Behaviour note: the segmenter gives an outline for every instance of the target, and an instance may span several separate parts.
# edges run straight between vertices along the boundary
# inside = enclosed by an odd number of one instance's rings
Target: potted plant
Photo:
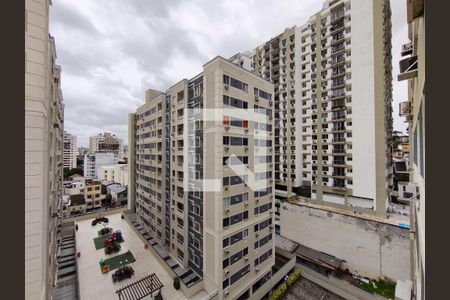
[[[173,283],[174,288],[177,290],[181,289],[180,288],[180,279],[179,277],[175,277]]]

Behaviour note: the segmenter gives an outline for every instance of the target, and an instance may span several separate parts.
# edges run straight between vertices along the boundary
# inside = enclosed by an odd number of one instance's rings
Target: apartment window
[[[258,241],[254,243],[254,249],[256,249],[263,246],[269,242],[271,239],[272,241],[272,233],[270,233],[270,234],[262,238]]]
[[[230,207],[232,205],[238,204],[243,202],[248,201],[248,193],[243,193],[245,194],[241,194],[229,197],[224,198],[224,208],[226,209]]]
[[[230,126],[248,128],[248,120],[244,120],[237,118],[226,116],[224,116],[223,119],[223,124],[227,126]]]
[[[248,163],[248,156],[234,156],[228,157],[230,156],[224,156],[223,159],[223,165],[240,165],[242,164],[247,165]]]
[[[224,289],[229,286],[233,284],[240,279],[250,272],[250,264],[248,265],[232,275],[231,277],[224,280],[223,283],[223,287]]]
[[[229,226],[231,226],[247,219],[248,219],[248,211],[243,211],[245,212],[239,213],[234,215],[223,219],[223,227],[225,228]]]
[[[223,136],[223,143],[224,145],[239,146],[247,146],[248,144],[248,138],[234,137],[227,136]]]
[[[269,250],[256,259],[255,260],[255,266],[256,266],[262,263],[266,260],[271,256],[272,256],[272,249]]]
[[[272,193],[272,187],[266,187],[268,188],[259,189],[261,190],[254,191],[254,197],[262,197],[268,195]]]
[[[272,96],[270,93],[264,91],[257,88],[254,88],[254,92],[255,96],[259,96],[259,97],[270,101]]]
[[[249,91],[248,90],[248,84],[234,78],[227,75],[223,75],[223,80],[224,84],[226,84],[239,89],[245,92]]]
[[[223,98],[223,103],[237,108],[246,109],[248,108],[248,103],[245,101],[235,98],[224,95]]]

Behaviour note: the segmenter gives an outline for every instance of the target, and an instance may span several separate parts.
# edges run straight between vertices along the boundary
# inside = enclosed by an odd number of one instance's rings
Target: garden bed
[[[103,264],[99,263],[102,273],[106,273],[110,271],[114,270],[122,266],[124,266],[131,263],[135,261],[135,259],[131,251],[128,251],[124,253],[105,260],[104,259]],[[108,271],[104,272],[104,266],[109,266]]]
[[[109,239],[111,236],[111,234],[105,234],[107,235],[100,236],[93,239],[94,241],[95,246],[96,250],[102,249],[105,248],[105,240]],[[122,236],[121,239],[116,240],[117,242],[122,243],[124,240]]]
[[[388,282],[386,281],[381,280],[377,282],[375,282],[375,286],[371,283],[366,283],[362,282],[360,283],[360,287],[368,292],[377,294],[389,299],[394,299],[395,297],[395,283]]]

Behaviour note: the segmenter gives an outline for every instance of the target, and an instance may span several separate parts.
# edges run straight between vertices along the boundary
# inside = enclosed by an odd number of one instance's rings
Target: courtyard
[[[109,222],[107,226],[112,228],[114,231],[121,230],[124,240],[121,244],[121,249],[117,252],[106,256],[104,249],[97,249],[93,240],[98,237],[98,231],[103,227],[102,223],[92,226],[91,223],[95,216],[91,219],[83,220],[76,222],[78,229],[76,232],[76,238],[77,252],[80,252],[80,256],[77,260],[79,283],[80,299],[87,300],[110,299],[119,299],[115,291],[144,277],[154,273],[164,285],[161,291],[164,299],[186,299],[182,292],[173,288],[173,281],[150,251],[146,249],[143,242],[124,219],[121,219],[121,213],[108,215]],[[126,256],[129,250],[136,261],[128,264],[134,269],[134,275],[130,278],[119,282],[113,283],[112,277],[113,271],[103,274],[99,265],[100,260],[107,260],[115,262],[115,256],[123,257]],[[143,299],[153,299],[149,296]]]

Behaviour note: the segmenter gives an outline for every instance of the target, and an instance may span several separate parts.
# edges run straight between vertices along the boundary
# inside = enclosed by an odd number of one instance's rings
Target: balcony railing
[[[333,22],[343,17],[344,17],[345,13],[344,10],[340,10],[331,14],[331,22]]]
[[[334,149],[333,148],[332,153],[345,153],[345,149]]]

